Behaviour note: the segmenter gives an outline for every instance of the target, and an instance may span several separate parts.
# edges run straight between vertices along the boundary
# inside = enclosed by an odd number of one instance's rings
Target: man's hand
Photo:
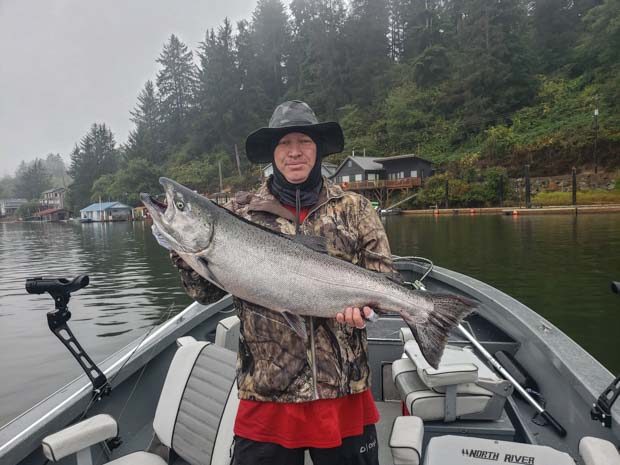
[[[374,312],[370,307],[366,306],[367,307],[363,307],[363,316],[359,308],[348,307],[344,309],[344,311],[337,314],[336,318],[339,323],[345,323],[352,327],[359,329],[365,328],[366,324],[366,319],[371,318]]]

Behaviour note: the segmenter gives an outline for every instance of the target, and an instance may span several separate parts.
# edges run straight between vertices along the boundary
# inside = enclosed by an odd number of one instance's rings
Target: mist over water
[[[177,271],[171,266],[167,251],[155,243],[148,224],[140,222],[82,224],[56,223],[0,224],[0,425],[5,423],[81,374],[80,367],[47,327],[46,314],[55,308],[49,295],[28,295],[24,288],[26,278],[35,276],[64,277],[86,274],[90,275],[90,285],[74,294],[69,305],[72,317],[69,323],[75,335],[96,363],[142,335],[155,324],[183,309],[191,302],[182,289]],[[389,217],[384,222],[394,253],[400,255],[423,255],[437,264],[478,278],[517,298],[553,322],[590,352],[613,372],[620,372],[620,353],[617,348],[617,333],[620,328],[620,298],[609,291],[609,281],[620,279],[620,215],[592,215],[576,217],[567,216],[507,217],[500,216],[412,217]]]

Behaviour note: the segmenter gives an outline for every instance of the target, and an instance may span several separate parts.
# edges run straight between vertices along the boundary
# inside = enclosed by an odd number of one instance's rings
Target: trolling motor
[[[85,287],[89,284],[89,277],[85,275],[80,275],[72,279],[62,278],[47,278],[39,277],[27,279],[25,287],[27,292],[31,294],[40,294],[49,293],[54,300],[56,310],[47,313],[48,327],[71,353],[80,365],[94,386],[94,393],[98,396],[107,395],[111,389],[106,377],[84,350],[75,337],[67,324],[71,316],[68,307],[71,292],[76,292]]]
[[[590,414],[592,420],[601,422],[602,425],[611,429],[612,419],[611,408],[620,395],[620,374],[602,393],[592,407]],[[620,294],[620,281],[611,281],[611,289],[615,294]]]

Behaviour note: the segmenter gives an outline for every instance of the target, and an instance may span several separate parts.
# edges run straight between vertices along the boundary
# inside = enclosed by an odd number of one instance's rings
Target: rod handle
[[[549,412],[545,410],[543,410],[540,414],[556,431],[559,435],[561,437],[565,437],[567,433],[565,429],[561,426]]]

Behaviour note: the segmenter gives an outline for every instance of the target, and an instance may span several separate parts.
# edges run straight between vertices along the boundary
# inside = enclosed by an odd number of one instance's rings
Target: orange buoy
[[[437,209],[435,209],[434,212],[435,215],[438,215],[439,214],[439,210]]]
[[[470,209],[470,214],[475,214],[475,209],[473,208]]]
[[[341,186],[343,189],[347,189],[347,188],[349,184],[348,182],[343,182],[341,185]]]
[[[512,216],[518,216],[519,212],[518,214],[518,210],[513,210],[512,214],[514,215]]]

